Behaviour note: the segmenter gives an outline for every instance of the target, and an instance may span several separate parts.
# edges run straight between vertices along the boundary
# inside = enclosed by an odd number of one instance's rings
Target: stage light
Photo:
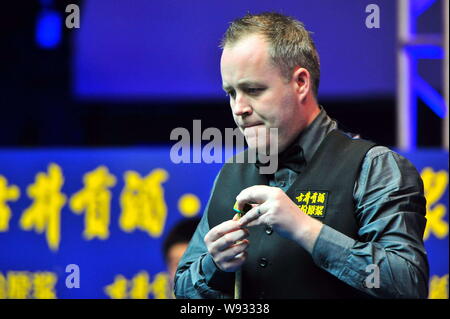
[[[62,19],[61,14],[54,10],[50,9],[43,9],[39,14],[37,20],[35,39],[38,46],[44,49],[53,49],[57,47],[61,41],[62,23]]]

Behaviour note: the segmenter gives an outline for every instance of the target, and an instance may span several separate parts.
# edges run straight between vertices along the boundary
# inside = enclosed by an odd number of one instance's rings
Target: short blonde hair
[[[272,12],[266,12],[259,14],[253,15],[249,13],[243,17],[232,21],[221,41],[220,46],[222,49],[227,46],[231,46],[247,35],[256,34],[260,34],[268,40],[270,46],[269,53],[275,65],[279,67],[283,76],[289,81],[296,66],[302,67],[308,70],[311,76],[313,93],[317,98],[320,79],[320,62],[318,53],[309,31],[306,30],[303,23],[291,17]]]

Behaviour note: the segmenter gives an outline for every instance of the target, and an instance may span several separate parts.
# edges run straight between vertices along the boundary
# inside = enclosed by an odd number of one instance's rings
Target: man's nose
[[[247,98],[242,94],[238,93],[234,102],[233,111],[233,113],[237,116],[242,116],[251,114],[252,110],[252,108]]]

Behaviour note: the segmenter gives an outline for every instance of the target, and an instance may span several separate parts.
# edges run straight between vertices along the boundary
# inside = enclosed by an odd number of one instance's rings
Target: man
[[[175,282],[175,295],[180,298],[233,298],[234,273],[239,269],[242,274],[242,298],[423,298],[427,296],[428,264],[422,238],[426,222],[422,180],[417,171],[407,160],[388,149],[343,133],[317,102],[320,73],[319,58],[312,39],[301,23],[289,17],[274,13],[264,13],[257,15],[248,15],[233,22],[227,31],[222,42],[221,72],[224,89],[230,97],[231,110],[236,123],[245,136],[249,148],[267,149],[271,140],[258,138],[258,131],[278,128],[279,167],[273,175],[261,175],[258,170],[260,163],[226,163],[216,179],[207,208],[189,246],[178,267]],[[239,220],[232,218],[232,209],[235,202],[241,211],[246,203],[253,207]]]
[[[162,248],[163,252],[164,259],[166,264],[169,275],[169,282],[171,294],[173,290],[173,284],[176,271],[178,264],[184,253],[199,223],[200,219],[196,217],[194,218],[182,219],[181,221],[177,222],[174,226],[169,232],[167,236],[164,240]]]

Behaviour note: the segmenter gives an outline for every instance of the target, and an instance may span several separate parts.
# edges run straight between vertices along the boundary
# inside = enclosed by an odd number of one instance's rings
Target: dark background
[[[166,99],[131,100],[97,99],[77,99],[73,93],[73,65],[74,43],[73,39],[76,29],[63,28],[62,41],[56,48],[49,50],[42,49],[36,44],[35,37],[36,18],[43,5],[38,1],[8,1],[2,4],[1,16],[0,85],[0,147],[46,147],[51,146],[74,147],[125,146],[138,146],[170,143],[169,139],[170,131],[176,127],[192,128],[192,119],[201,119],[203,128],[212,126],[222,130],[226,127],[235,127],[226,98],[195,99],[171,101]],[[338,120],[347,131],[358,132],[364,137],[388,146],[396,146],[395,129],[396,125],[395,94],[379,96],[350,96],[334,99],[329,97],[319,98],[320,104],[324,106],[330,116]],[[419,108],[418,147],[439,147],[441,143],[441,120],[419,100]],[[64,10],[67,4],[72,3],[82,5],[82,1],[57,1],[52,7],[65,15]]]

